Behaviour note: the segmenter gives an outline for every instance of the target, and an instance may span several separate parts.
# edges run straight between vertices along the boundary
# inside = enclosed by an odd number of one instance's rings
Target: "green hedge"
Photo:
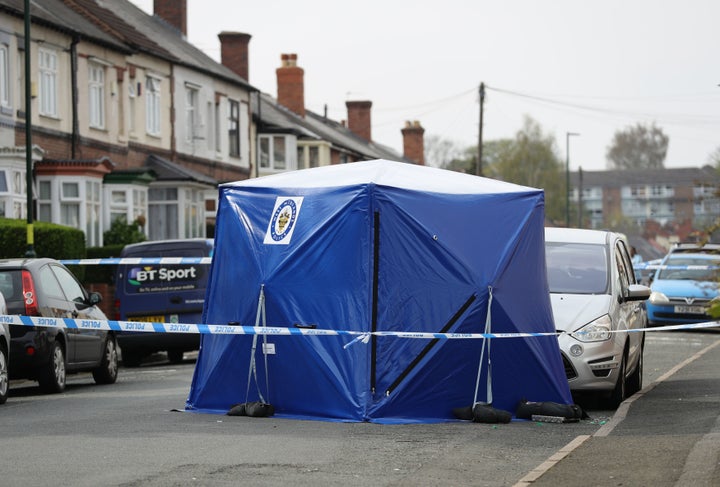
[[[80,230],[65,226],[44,222],[34,222],[34,249],[37,257],[48,257],[58,259],[72,259],[85,258],[86,254],[85,239],[84,233]],[[0,218],[0,258],[23,257],[27,250],[27,225],[25,220]]]
[[[48,257],[60,260],[66,259],[103,258],[118,257],[125,244],[108,245],[103,247],[85,248],[85,237],[82,231],[74,228],[45,222],[34,222],[34,249],[37,257]],[[27,224],[25,220],[8,219],[0,217],[0,258],[9,258],[24,257],[27,250]],[[109,265],[75,265],[67,267],[84,283],[113,283],[117,266]]]

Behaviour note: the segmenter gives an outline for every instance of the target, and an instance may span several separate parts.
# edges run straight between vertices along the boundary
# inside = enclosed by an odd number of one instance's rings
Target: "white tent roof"
[[[537,191],[537,189],[442,169],[385,160],[372,160],[286,172],[268,176],[223,184],[226,187],[311,188],[344,186],[373,183],[377,185],[429,192],[457,194],[489,194]]]

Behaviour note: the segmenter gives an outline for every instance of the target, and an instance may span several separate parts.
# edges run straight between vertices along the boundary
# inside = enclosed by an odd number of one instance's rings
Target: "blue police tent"
[[[284,326],[297,333],[286,335],[204,335],[185,410],[224,413],[234,404],[262,400],[274,405],[276,416],[337,421],[366,421],[391,423],[453,421],[452,408],[469,406],[477,400],[514,413],[520,399],[572,403],[554,328],[546,277],[544,250],[544,193],[540,190],[429,167],[379,160],[309,169],[225,184],[220,187],[214,253],[204,311],[203,323]],[[495,338],[448,338],[449,334],[481,334],[488,329],[493,333],[539,333],[543,336]],[[310,328],[368,333],[364,335],[307,336],[296,332]],[[435,339],[398,336],[407,332],[439,333]]]

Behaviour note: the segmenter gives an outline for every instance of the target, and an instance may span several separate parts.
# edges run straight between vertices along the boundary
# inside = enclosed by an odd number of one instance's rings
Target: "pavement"
[[[720,373],[720,336],[717,342],[707,347],[666,373],[624,402],[611,420],[592,435],[579,436],[516,484],[516,487],[529,486],[650,486],[654,487],[673,486],[720,486]]]

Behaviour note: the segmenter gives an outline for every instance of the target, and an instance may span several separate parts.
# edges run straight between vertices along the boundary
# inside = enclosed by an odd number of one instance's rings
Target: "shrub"
[[[128,225],[125,218],[118,218],[113,221],[109,230],[105,231],[103,235],[105,245],[122,245],[140,242],[147,240],[142,231],[142,227],[145,223],[144,218],[140,217]]]
[[[84,258],[86,254],[84,234],[81,230],[61,225],[38,221],[33,223],[34,235],[34,251],[38,257],[48,257],[58,259],[75,259]],[[24,257],[27,250],[27,223],[23,220],[0,218],[0,258]]]

